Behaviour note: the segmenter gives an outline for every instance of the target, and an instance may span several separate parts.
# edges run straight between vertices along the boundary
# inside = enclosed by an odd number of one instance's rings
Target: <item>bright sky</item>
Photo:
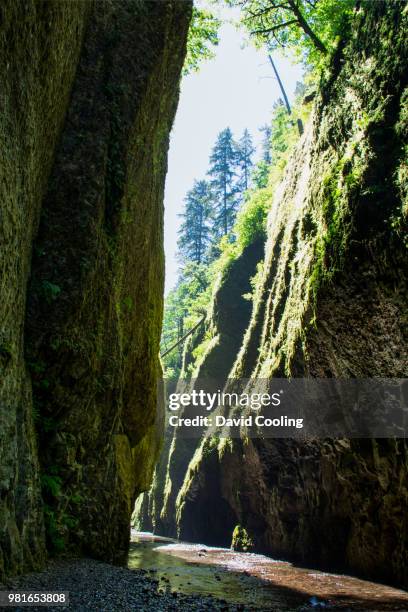
[[[210,153],[219,132],[229,126],[235,137],[239,139],[245,127],[249,129],[255,143],[259,143],[262,137],[258,128],[270,120],[273,103],[281,96],[278,84],[274,77],[265,52],[256,49],[252,46],[243,47],[244,35],[229,23],[224,23],[220,31],[220,42],[214,59],[203,63],[199,72],[183,77],[179,105],[170,140],[169,162],[165,194],[165,218],[166,292],[173,288],[177,279],[178,264],[176,259],[177,233],[181,220],[179,216],[183,209],[183,200],[186,193],[192,186],[195,179],[205,178]],[[297,80],[301,80],[302,72],[300,66],[295,66],[285,58],[274,52],[274,58],[288,95],[292,100]],[[229,12],[223,10],[223,16],[229,16]]]

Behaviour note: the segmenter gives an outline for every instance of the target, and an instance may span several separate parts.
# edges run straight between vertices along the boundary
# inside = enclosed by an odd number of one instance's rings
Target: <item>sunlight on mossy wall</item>
[[[275,189],[269,217],[266,253],[249,327],[229,378],[272,377],[405,377],[407,278],[406,164],[407,106],[405,79],[407,68],[407,7],[401,12],[397,3],[360,3],[348,42],[341,43],[317,92],[313,115],[303,137],[287,163],[282,183]],[[407,585],[405,519],[408,449],[404,440],[289,440],[247,439],[243,433],[241,439],[221,441],[212,447],[208,440],[201,440],[188,467],[177,501],[177,531],[182,538],[207,542],[214,534],[218,544],[229,545],[237,524],[248,532],[257,550],[328,568],[340,566],[363,576]],[[211,512],[210,535],[207,518]]]

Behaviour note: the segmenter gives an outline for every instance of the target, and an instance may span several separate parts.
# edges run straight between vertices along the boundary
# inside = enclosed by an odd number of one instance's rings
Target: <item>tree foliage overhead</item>
[[[218,31],[222,22],[209,11],[193,7],[192,19],[189,30],[187,44],[187,53],[184,66],[184,74],[198,71],[202,61],[214,58],[214,49],[219,43]]]
[[[272,51],[277,48],[287,48],[293,52],[308,65],[317,66],[321,65],[323,57],[335,46],[338,36],[342,34],[347,22],[347,18],[350,14],[355,4],[355,0],[227,0],[228,5],[241,7],[241,21],[259,46],[267,44],[268,49]]]

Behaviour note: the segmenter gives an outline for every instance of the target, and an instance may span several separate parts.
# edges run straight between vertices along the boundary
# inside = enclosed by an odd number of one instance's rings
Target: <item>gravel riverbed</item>
[[[225,600],[213,595],[185,594],[171,589],[169,578],[160,574],[154,569],[132,569],[116,566],[86,558],[79,559],[61,559],[50,561],[44,570],[13,578],[0,586],[0,591],[9,591],[69,593],[69,605],[31,606],[0,607],[0,611],[15,610],[19,612],[48,610],[58,612],[65,610],[72,612],[90,611],[95,612],[174,612],[178,611],[199,612],[256,612],[307,612],[324,608],[326,612],[332,611],[345,612],[389,611],[408,612],[408,600],[405,593],[391,589],[387,596],[376,598],[374,593],[370,602],[366,600],[348,602],[342,597],[327,602],[316,596],[311,597],[306,594],[295,598],[281,587],[271,591],[270,603],[233,603],[233,599]],[[218,568],[217,574],[229,570]],[[244,572],[245,580],[257,580],[253,577],[246,577]],[[388,587],[374,584],[387,591]]]
[[[160,585],[153,572],[123,568],[90,559],[65,560],[51,561],[45,570],[16,578],[0,586],[1,590],[47,591],[56,592],[69,591],[70,606],[34,607],[17,607],[13,610],[53,610],[57,612],[68,609],[75,612],[90,611],[112,612],[129,611],[148,612],[187,611],[217,611],[234,612],[253,609],[241,604],[235,605],[213,597],[187,595],[171,592]],[[12,608],[0,608],[6,610]]]

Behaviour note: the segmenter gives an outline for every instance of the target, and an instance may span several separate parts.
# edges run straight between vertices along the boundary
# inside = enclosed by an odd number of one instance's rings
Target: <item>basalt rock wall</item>
[[[311,377],[406,377],[408,273],[406,231],[407,205],[406,141],[407,131],[407,6],[391,2],[361,2],[354,13],[348,37],[341,43],[318,93],[311,122],[287,166],[271,207],[262,287],[253,310],[251,322],[229,378]],[[309,565],[342,570],[400,585],[408,586],[407,563],[408,448],[404,439],[293,441],[243,438],[239,440],[203,440],[190,464],[177,503],[177,529],[183,539],[230,545],[235,526],[257,550]]]
[[[143,2],[136,0],[109,0],[104,2],[32,1],[2,3],[0,32],[1,96],[0,134],[3,157],[1,170],[0,279],[0,576],[41,566],[48,551],[70,550],[112,561],[122,561],[126,555],[130,515],[136,495],[149,485],[162,431],[157,385],[163,286],[163,196],[169,133],[176,108],[191,7],[189,2]]]
[[[197,383],[198,388],[213,392],[223,387],[241,343],[243,335],[249,323],[251,312],[251,303],[243,296],[252,290],[250,280],[256,274],[257,265],[262,259],[264,251],[264,241],[259,238],[244,249],[240,256],[222,270],[216,284],[209,314],[205,323],[185,344],[183,360],[184,366],[178,386],[178,392],[191,391]],[[185,438],[178,428],[169,429],[155,472],[152,488],[138,500],[133,519],[134,526],[142,530],[152,530],[156,533],[176,538],[179,534],[176,518],[176,501],[184,480],[188,466],[200,444],[200,437]],[[193,353],[194,349],[202,343],[205,337],[207,344],[202,356],[196,359]],[[182,417],[194,416],[189,406],[183,409]]]

